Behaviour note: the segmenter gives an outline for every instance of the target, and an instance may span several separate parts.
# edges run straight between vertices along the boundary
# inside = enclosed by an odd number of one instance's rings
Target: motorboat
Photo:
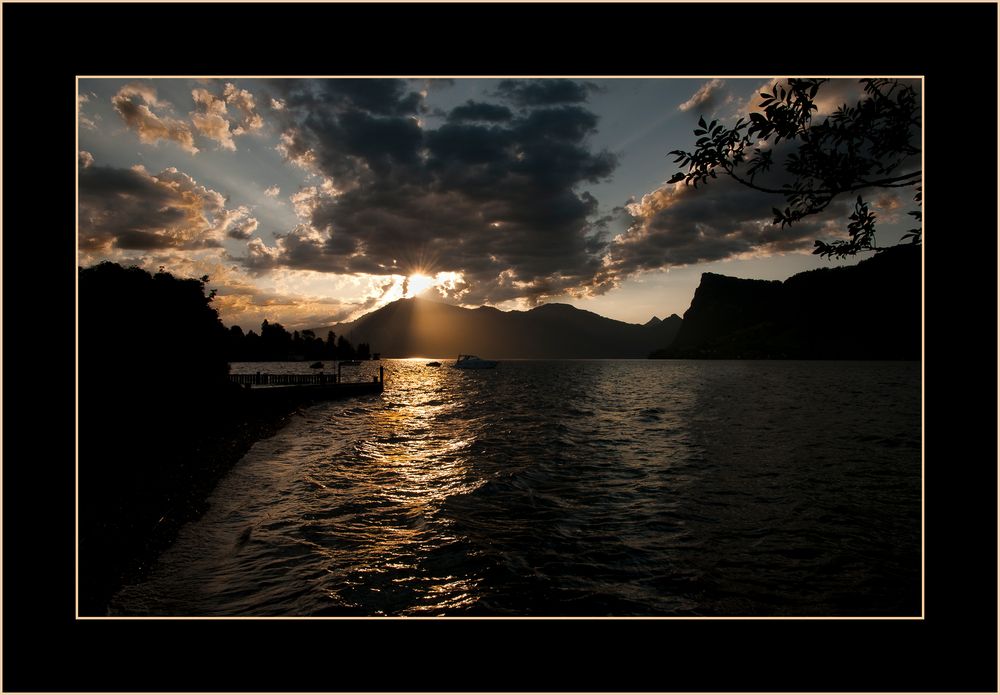
[[[495,368],[499,361],[485,360],[473,355],[460,355],[452,367],[467,369],[484,369]]]
[[[426,364],[427,367],[440,367],[441,363],[437,361],[433,361]]]

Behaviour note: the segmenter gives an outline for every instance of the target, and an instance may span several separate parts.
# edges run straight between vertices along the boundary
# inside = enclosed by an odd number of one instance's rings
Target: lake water
[[[185,526],[144,583],[125,587],[112,602],[112,614],[196,616],[781,616],[920,615],[921,594],[921,376],[919,363],[740,361],[503,361],[496,370],[471,371],[426,366],[427,360],[386,360],[385,394],[303,408],[276,436],[257,443],[219,484],[204,517]],[[309,372],[308,364],[233,364],[233,372]],[[370,380],[378,362],[344,371],[345,379]]]

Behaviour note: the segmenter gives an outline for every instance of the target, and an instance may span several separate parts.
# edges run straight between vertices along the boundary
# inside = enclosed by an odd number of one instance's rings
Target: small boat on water
[[[426,364],[427,367],[440,367],[441,363],[437,361],[433,361]]]
[[[319,361],[317,361],[310,365],[311,370],[312,369],[320,369],[324,367],[323,363]]]
[[[499,361],[485,360],[473,355],[459,355],[458,359],[452,366],[456,368],[469,369],[484,369],[495,368]]]

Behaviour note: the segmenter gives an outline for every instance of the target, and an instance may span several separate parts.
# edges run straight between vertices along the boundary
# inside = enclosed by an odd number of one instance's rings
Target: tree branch
[[[835,196],[842,193],[852,192],[867,187],[904,187],[914,185],[917,181],[909,180],[922,175],[922,171],[918,170],[905,175],[872,181],[860,181],[850,187],[835,189],[806,189],[802,192],[809,194]],[[738,182],[753,189],[763,192],[782,195],[795,191],[789,188],[777,189],[766,188],[755,184],[742,178],[730,169],[726,169],[727,173]]]
[[[790,192],[790,189],[771,189],[759,186],[738,176],[735,172],[730,169],[727,169],[727,173],[734,179],[740,183],[753,189],[763,192],[784,195]]]

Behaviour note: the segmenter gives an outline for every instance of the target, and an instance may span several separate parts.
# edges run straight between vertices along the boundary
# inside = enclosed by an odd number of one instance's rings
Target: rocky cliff
[[[917,246],[896,246],[853,266],[820,269],[797,274],[783,282],[739,279],[705,272],[674,342],[653,357],[698,358],[888,359],[920,359],[921,350],[921,248]]]

